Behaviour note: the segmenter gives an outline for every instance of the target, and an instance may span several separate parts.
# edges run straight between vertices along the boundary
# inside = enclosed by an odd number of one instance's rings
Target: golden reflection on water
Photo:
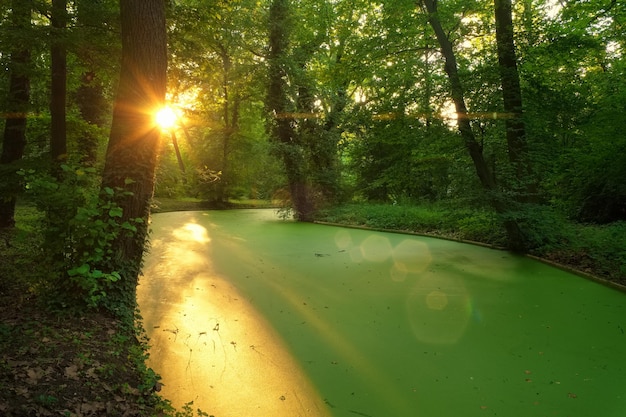
[[[160,239],[146,260],[143,277],[138,288],[138,301],[151,345],[148,363],[162,378],[163,386],[161,394],[179,408],[193,400],[193,410],[199,408],[212,415],[223,417],[260,416],[296,416],[329,417],[327,407],[271,326],[238,292],[236,288],[216,273],[210,258],[212,240],[206,228],[191,221],[170,231],[172,239]]]
[[[393,380],[380,365],[364,354],[361,348],[352,341],[350,337],[334,326],[334,322],[320,315],[306,304],[302,302],[302,293],[282,284],[276,275],[264,274],[256,278],[262,279],[265,285],[272,288],[273,294],[278,297],[294,311],[296,311],[303,322],[315,329],[314,333],[321,339],[321,343],[330,346],[338,354],[337,363],[347,363],[362,376],[362,380],[371,385],[374,390],[387,400],[389,415],[407,415],[414,410],[402,393],[397,390]],[[289,278],[290,282],[298,282],[302,285],[309,285],[308,293],[328,299],[333,299],[333,294],[323,287],[308,278],[293,271],[289,271]],[[254,252],[239,248],[238,255],[240,261],[244,264],[254,264],[256,256]],[[279,267],[266,260],[264,264],[268,270],[274,270]]]
[[[195,223],[186,223],[183,227],[175,229],[172,233],[174,237],[180,241],[189,241],[201,243],[209,243],[211,240],[208,235],[208,232],[205,227]]]

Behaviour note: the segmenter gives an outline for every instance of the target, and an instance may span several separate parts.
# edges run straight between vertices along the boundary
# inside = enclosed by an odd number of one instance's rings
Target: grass
[[[430,205],[415,206],[411,205],[360,204],[350,204],[323,210],[316,217],[320,221],[349,225],[369,227],[375,229],[413,232],[460,240],[476,241],[495,246],[503,245],[506,237],[497,225],[497,217],[492,213],[485,210],[455,209],[451,207]]]
[[[505,246],[506,236],[497,216],[492,211],[481,209],[459,208],[443,204],[434,204],[417,206],[407,205],[371,204],[359,203],[325,209],[318,214],[317,220],[347,225],[371,227],[375,229],[403,231],[421,233],[446,238],[478,242],[495,246]],[[532,230],[535,235],[536,247],[531,254],[580,272],[622,285],[626,285],[626,222],[618,222],[607,225],[594,225],[573,223],[548,212],[533,213]]]

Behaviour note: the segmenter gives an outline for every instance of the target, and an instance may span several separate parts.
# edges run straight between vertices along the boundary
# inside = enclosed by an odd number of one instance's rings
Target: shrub
[[[39,209],[45,212],[43,223],[44,236],[42,251],[50,270],[48,279],[44,286],[49,304],[55,307],[70,308],[104,308],[113,312],[123,307],[112,302],[107,295],[118,287],[118,283],[127,271],[117,262],[113,248],[114,243],[119,236],[136,234],[138,224],[144,222],[141,218],[122,221],[123,211],[114,200],[121,195],[127,195],[127,192],[105,188],[102,193],[98,192],[95,169],[62,164],[58,178],[45,173],[30,170],[19,173],[25,178],[27,192]]]
[[[463,239],[468,240],[499,245],[504,245],[506,240],[501,224],[495,213],[479,210],[474,211],[465,212],[463,217],[458,220],[458,225],[459,237]]]

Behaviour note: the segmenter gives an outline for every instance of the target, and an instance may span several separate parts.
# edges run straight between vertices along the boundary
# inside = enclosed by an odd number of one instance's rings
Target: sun
[[[155,120],[156,124],[160,126],[161,129],[166,130],[171,128],[175,125],[177,120],[177,116],[175,112],[171,108],[166,106],[159,110],[155,115]]]

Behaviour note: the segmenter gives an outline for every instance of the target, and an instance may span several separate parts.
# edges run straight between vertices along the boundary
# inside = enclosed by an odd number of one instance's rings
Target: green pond
[[[432,238],[293,222],[279,219],[273,210],[161,213],[152,216],[152,248],[145,260],[145,273],[138,289],[138,299],[146,330],[152,341],[150,365],[163,376],[163,395],[179,406],[189,401],[215,417],[281,416],[458,417],[487,416],[524,417],[532,416],[623,417],[626,413],[626,294],[530,259],[497,250]]]

